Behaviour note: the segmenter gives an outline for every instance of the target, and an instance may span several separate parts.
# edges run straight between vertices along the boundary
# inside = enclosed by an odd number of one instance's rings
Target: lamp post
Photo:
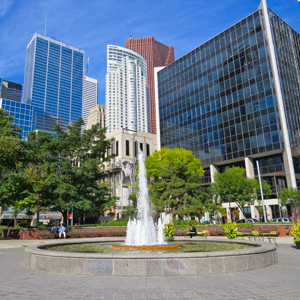
[[[278,190],[277,185],[277,180],[275,176],[277,175],[273,174],[274,178],[276,193],[278,202],[278,206],[279,210],[280,218],[282,218],[281,205],[280,201],[279,200]]]
[[[264,221],[265,223],[267,219],[266,216],[266,212],[264,202],[264,198],[262,185],[261,178],[259,163],[258,159],[256,162],[257,166],[259,180],[261,195],[263,207],[264,217]]]

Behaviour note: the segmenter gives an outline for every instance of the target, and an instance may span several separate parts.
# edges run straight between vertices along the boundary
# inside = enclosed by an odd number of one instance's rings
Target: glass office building
[[[17,84],[19,83],[12,82],[5,80],[2,79],[4,78],[0,78],[0,98],[2,98],[9,99],[14,101],[21,102],[22,90],[22,84]]]
[[[87,127],[88,123],[88,119],[90,112],[91,109],[97,105],[98,101],[98,80],[85,76],[84,75],[83,86],[82,109],[82,116],[84,123],[82,127],[83,130],[88,128]]]
[[[263,0],[257,11],[247,17],[158,72],[157,79],[161,141],[161,146],[185,148],[193,151],[194,155],[201,160],[206,171],[203,183],[208,184],[216,171],[222,171],[232,165],[244,167],[248,177],[257,176],[256,159],[260,162],[261,173],[274,189],[278,187],[279,192],[286,187],[297,187],[297,181],[300,177],[297,149],[299,140],[300,116],[300,35],[267,7],[265,0]]]
[[[78,118],[82,116],[82,100],[83,78],[83,61],[84,51],[75,47],[71,46],[49,37],[36,33],[28,45],[27,50],[24,80],[23,103],[31,104],[35,107],[37,112],[36,125],[37,130],[52,132],[55,124],[59,124],[64,131],[68,124],[75,122]]]
[[[19,133],[23,140],[26,140],[26,136],[32,131],[34,130],[35,118],[35,111],[33,106],[29,104],[26,104],[6,99],[0,98],[0,108],[5,110],[8,112],[10,116],[14,117],[13,122],[16,126],[23,130]]]

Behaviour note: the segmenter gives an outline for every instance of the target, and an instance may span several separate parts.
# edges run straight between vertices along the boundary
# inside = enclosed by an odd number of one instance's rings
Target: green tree
[[[132,204],[124,207],[123,215],[124,219],[128,220],[129,218],[132,219],[136,218],[137,214],[137,195],[138,191],[137,189],[129,196],[129,200],[130,200]]]
[[[50,139],[43,136],[30,137],[44,150],[40,152],[45,157],[47,173],[45,171],[45,176],[41,173],[45,186],[39,182],[39,188],[43,189],[47,186],[46,182],[51,183],[51,192],[52,210],[57,210],[62,212],[66,223],[68,211],[77,210],[83,212],[93,212],[98,211],[105,206],[115,205],[115,197],[111,197],[111,192],[109,184],[101,181],[104,177],[104,163],[109,161],[113,156],[107,156],[107,151],[110,147],[111,141],[105,139],[105,128],[100,128],[99,124],[93,126],[92,128],[81,133],[82,119],[80,119],[72,126],[67,126],[67,131],[63,132],[58,125],[54,127],[56,138]],[[51,174],[55,174],[53,178]],[[46,176],[51,176],[50,179]]]
[[[19,134],[22,130],[13,124],[13,117],[9,116],[6,110],[0,109],[0,181],[5,180],[12,170],[16,169],[19,162],[23,160],[24,152],[24,144],[21,139]]]
[[[201,216],[209,204],[207,194],[200,192],[201,178],[204,172],[201,166],[201,161],[197,159],[193,156],[192,151],[177,148],[173,149],[165,148],[156,152],[151,156],[147,157],[145,163],[149,180],[149,185],[151,193],[151,199],[154,205],[154,208],[159,212],[163,212],[175,214],[182,218],[184,215],[191,216]]]
[[[255,200],[259,199],[260,195],[259,183],[257,179],[251,179],[245,177],[245,169],[238,167],[233,167],[228,169],[223,173],[217,172],[214,177],[214,182],[210,184],[209,191],[213,198],[215,202],[221,204],[225,202],[234,202],[239,209],[243,214],[246,220],[244,206],[254,204]],[[271,190],[270,186],[267,182],[263,181],[263,191],[265,196],[269,196],[271,194]]]
[[[22,130],[13,124],[13,117],[9,116],[6,110],[0,109],[0,206],[12,206],[17,207],[18,201],[22,200],[22,197],[27,195],[24,186],[24,180],[23,175],[19,174],[24,162],[25,150],[24,143],[21,139],[19,134]]]
[[[295,207],[300,208],[300,190],[299,190],[296,188],[286,188],[280,193],[279,198],[281,199],[282,205],[286,205],[288,202],[292,202],[292,203]]]

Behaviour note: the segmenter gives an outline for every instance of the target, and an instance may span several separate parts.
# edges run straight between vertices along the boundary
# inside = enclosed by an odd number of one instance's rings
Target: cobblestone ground
[[[105,300],[112,299],[116,300],[131,299],[138,300],[145,299],[178,300],[213,299],[275,299],[300,300],[300,250],[296,250],[293,245],[279,244],[278,249],[279,262],[273,266],[257,270],[228,274],[193,277],[162,277],[146,278],[104,277],[58,274],[30,269],[24,265],[24,248],[0,249],[0,299],[32,299],[101,299]]]

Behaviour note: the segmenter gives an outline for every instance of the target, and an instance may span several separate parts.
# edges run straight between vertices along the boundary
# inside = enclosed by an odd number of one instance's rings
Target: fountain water
[[[158,224],[158,232],[156,238],[155,227],[151,214],[148,191],[146,172],[145,162],[144,161],[143,152],[139,151],[138,157],[139,165],[139,175],[138,173],[139,190],[137,200],[137,219],[129,220],[127,227],[127,233],[125,243],[125,245],[132,246],[144,246],[161,245],[166,244],[164,240],[163,225],[162,227],[161,219],[159,219]]]

